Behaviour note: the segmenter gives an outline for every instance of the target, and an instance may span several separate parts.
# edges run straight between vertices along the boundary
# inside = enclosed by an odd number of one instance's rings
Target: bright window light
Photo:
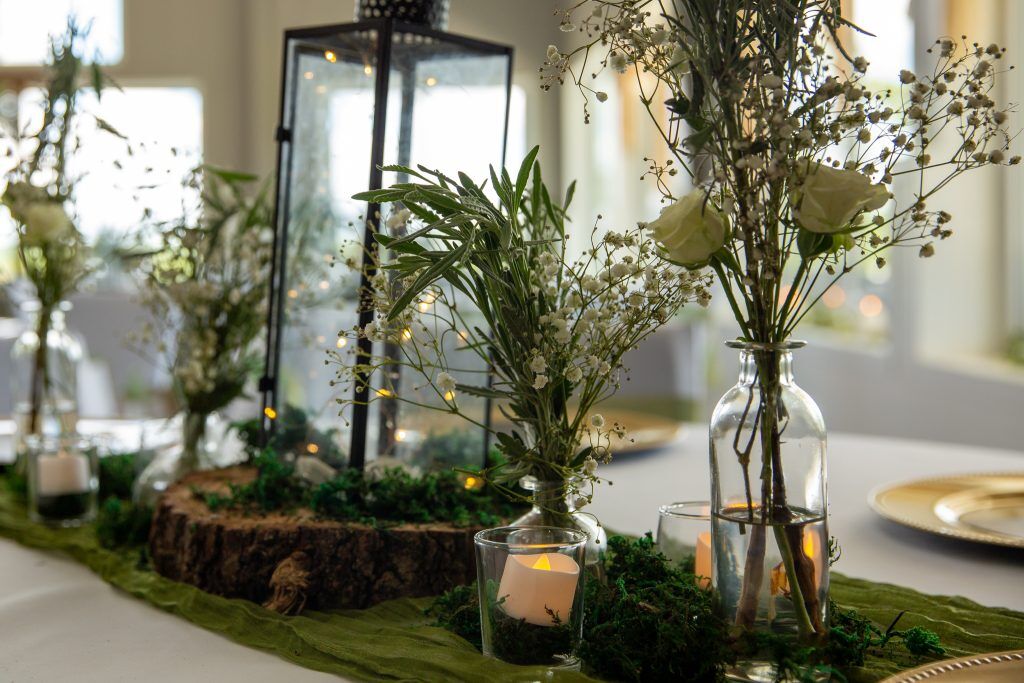
[[[81,26],[90,26],[89,34],[83,44],[83,57],[106,64],[116,64],[122,60],[124,51],[123,0],[0,0],[0,65],[7,66],[37,65],[45,63],[49,55],[50,36],[64,34],[69,16],[75,16]]]
[[[92,90],[82,91],[79,101],[80,111],[74,130],[81,143],[69,162],[68,174],[75,182],[72,208],[77,218],[77,225],[87,239],[94,239],[102,233],[131,234],[143,223],[143,209],[149,209],[151,213],[146,222],[174,220],[196,204],[197,197],[182,188],[182,179],[200,162],[203,132],[202,97],[198,89],[187,87],[127,87],[121,90],[105,89],[99,101]],[[20,120],[32,130],[38,127],[41,115],[41,90],[31,89],[22,92],[19,104]],[[128,143],[98,128],[97,116],[127,138]]]

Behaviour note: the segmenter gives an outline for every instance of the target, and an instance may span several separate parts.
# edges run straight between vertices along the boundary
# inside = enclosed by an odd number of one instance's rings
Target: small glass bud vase
[[[27,325],[12,347],[11,395],[17,430],[16,452],[22,454],[25,449],[25,437],[32,435],[69,435],[75,433],[77,420],[77,375],[82,356],[81,345],[65,325],[65,314],[72,306],[65,301],[45,311],[38,301],[29,301],[21,306]]]
[[[823,417],[813,399],[794,382],[792,352],[804,345],[793,341],[774,344],[728,342],[740,351],[740,381],[717,403],[710,425],[712,549],[712,571],[723,617],[731,624],[740,644],[752,644],[740,652],[736,668],[728,673],[731,680],[778,681],[770,653],[758,650],[759,634],[792,641],[794,647],[818,643],[828,634],[829,550],[827,523],[826,432]]]
[[[583,604],[587,534],[579,530],[548,527],[501,527],[476,533],[475,540],[483,654],[509,663],[572,669],[579,669],[578,649],[582,634]]]
[[[584,532],[588,535],[587,560],[587,569],[592,572],[592,577],[603,581],[603,571],[607,545],[607,535],[604,529],[593,515],[577,510],[573,501],[569,500],[566,483],[561,481],[541,481],[532,476],[525,476],[520,481],[520,486],[531,493],[532,509],[512,522],[512,526],[542,526],[566,528],[573,528]]]
[[[34,521],[57,526],[77,526],[96,517],[99,485],[99,465],[98,454],[92,443],[78,436],[53,437],[29,435],[25,439],[28,482],[29,515]]]
[[[137,503],[154,507],[160,497],[167,488],[189,473],[198,470],[210,468],[217,445],[211,438],[213,414],[196,412],[185,410],[173,419],[180,422],[181,434],[180,441],[159,452],[140,473],[133,486],[133,500]]]

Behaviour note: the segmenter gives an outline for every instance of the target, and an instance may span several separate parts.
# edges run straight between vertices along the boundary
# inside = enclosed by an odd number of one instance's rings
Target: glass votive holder
[[[578,649],[582,633],[584,572],[587,534],[577,530],[552,527],[501,527],[478,532],[475,539],[483,654],[509,663],[579,669]]]
[[[709,501],[687,501],[664,505],[659,508],[659,518],[655,542],[658,550],[671,562],[679,568],[696,574],[700,586],[709,587],[712,578],[710,505]]]
[[[75,526],[96,518],[99,482],[98,452],[90,441],[76,435],[72,436],[31,436],[26,438],[29,514],[34,521],[59,526]]]

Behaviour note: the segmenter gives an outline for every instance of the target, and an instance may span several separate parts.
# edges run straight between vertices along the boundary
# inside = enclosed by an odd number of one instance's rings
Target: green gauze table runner
[[[386,602],[370,609],[307,613],[297,617],[285,617],[247,601],[223,598],[165,578],[140,566],[138,552],[113,552],[98,546],[92,527],[62,530],[35,525],[26,518],[23,508],[5,492],[0,495],[0,535],[32,547],[61,551],[88,566],[107,582],[158,607],[247,646],[271,652],[302,666],[359,680],[476,681],[589,681],[583,674],[562,672],[550,676],[544,669],[512,666],[481,656],[468,642],[442,629],[433,627],[422,612],[431,599],[405,599]],[[984,607],[964,598],[929,596],[907,588],[852,579],[833,573],[832,596],[842,606],[856,609],[885,627],[902,609],[907,611],[899,627],[921,625],[938,633],[951,656],[1024,648],[1024,614],[1005,609]],[[866,667],[851,673],[853,681],[876,681],[913,663],[872,658]]]

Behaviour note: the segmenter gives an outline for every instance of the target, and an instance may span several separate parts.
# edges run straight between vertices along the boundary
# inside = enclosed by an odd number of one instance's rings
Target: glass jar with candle
[[[588,535],[580,530],[549,527],[502,527],[478,532],[475,539],[483,653],[509,663],[579,669],[578,649],[582,633],[584,569]]]
[[[530,493],[532,505],[531,510],[512,522],[512,526],[545,526],[576,529],[588,534],[588,543],[586,553],[587,568],[593,578],[604,581],[604,566],[607,544],[607,535],[603,527],[591,513],[579,511],[568,493],[569,485],[564,481],[542,481],[532,476],[525,476],[520,481],[520,486]]]
[[[712,574],[711,565],[711,538],[710,501],[687,501],[660,506],[656,540],[657,550],[678,567],[697,576],[699,584],[709,588]]]
[[[28,478],[29,514],[34,521],[61,526],[75,526],[93,519],[96,514],[99,484],[98,473],[98,455],[92,443],[79,436],[58,437],[29,435],[26,439],[26,459]]]

